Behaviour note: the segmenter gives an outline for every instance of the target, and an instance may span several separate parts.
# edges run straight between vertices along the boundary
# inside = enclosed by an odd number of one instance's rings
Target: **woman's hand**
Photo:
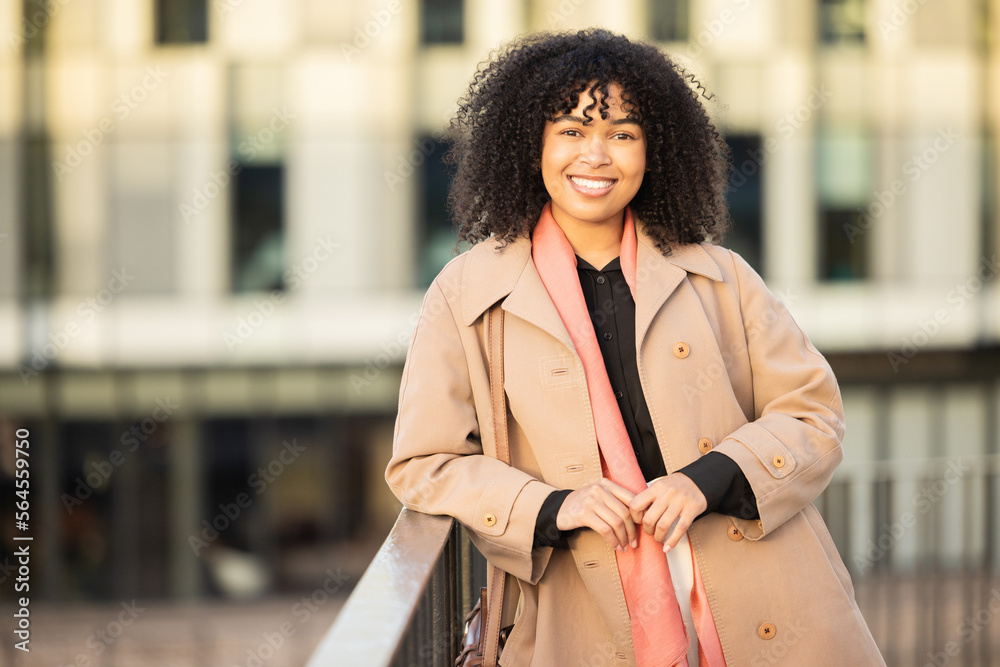
[[[688,476],[678,472],[654,480],[646,490],[634,495],[629,504],[633,523],[642,525],[644,531],[659,542],[663,542],[665,552],[674,547],[690,526],[695,518],[707,509],[707,500],[695,483]],[[676,525],[668,537],[668,530],[676,520]]]
[[[624,551],[630,544],[637,548],[638,542],[637,528],[629,507],[634,495],[631,491],[606,479],[602,479],[598,482],[582,487],[571,492],[564,500],[557,515],[556,524],[559,530],[569,530],[584,527],[594,529],[614,548]]]

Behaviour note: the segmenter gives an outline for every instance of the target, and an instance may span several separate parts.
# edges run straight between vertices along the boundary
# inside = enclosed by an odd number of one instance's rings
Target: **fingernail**
[[[616,545],[615,549],[620,552],[623,551],[621,545]]]
[[[670,545],[665,544],[663,550],[664,553],[668,553],[669,552],[671,548]]]
[[[634,548],[638,548],[638,539],[634,539],[631,543],[631,546]]]

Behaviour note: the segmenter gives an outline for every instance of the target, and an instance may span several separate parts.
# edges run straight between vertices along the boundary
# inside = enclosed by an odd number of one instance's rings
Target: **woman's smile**
[[[567,177],[574,186],[576,190],[585,196],[592,197],[600,197],[609,193],[617,181],[614,179],[601,179],[570,175]]]

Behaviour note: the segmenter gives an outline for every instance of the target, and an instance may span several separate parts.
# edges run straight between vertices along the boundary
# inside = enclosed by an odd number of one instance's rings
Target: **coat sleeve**
[[[845,430],[841,394],[835,377],[828,363],[795,322],[783,303],[768,290],[760,276],[738,255],[731,253],[735,267],[752,381],[754,408],[754,420],[739,428],[719,443],[717,450],[735,460],[746,475],[756,497],[760,521],[733,519],[748,539],[759,539],[780,526],[814,500],[826,487],[843,456],[841,444]]]
[[[466,345],[476,345],[477,338],[468,331],[464,335],[438,280],[428,289],[403,371],[391,459],[384,474],[391,490],[407,509],[433,514],[450,515],[470,529],[476,546],[492,564],[521,579],[537,584],[551,554],[552,547],[533,548],[535,522],[545,498],[556,489],[515,468],[483,453]],[[488,403],[480,413],[490,415],[488,391],[482,399]]]

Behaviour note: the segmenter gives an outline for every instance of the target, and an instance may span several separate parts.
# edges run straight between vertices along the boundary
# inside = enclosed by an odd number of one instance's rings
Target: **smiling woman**
[[[552,214],[577,254],[595,266],[601,267],[618,255],[624,220],[623,209],[634,198],[642,183],[646,162],[646,140],[642,126],[627,101],[623,100],[621,87],[615,83],[604,87],[602,92],[595,81],[587,88],[588,97],[581,95],[577,106],[569,113],[561,113],[546,124],[542,142],[541,172],[546,189],[552,199]],[[602,108],[596,118],[590,115],[598,104]]]
[[[429,287],[404,368],[388,485],[408,509],[458,518],[494,570],[489,595],[504,602],[500,620],[488,615],[484,664],[495,665],[499,628],[514,625],[502,648],[504,665],[591,664],[718,667],[767,663],[780,644],[787,665],[884,665],[854,599],[853,586],[813,501],[824,490],[842,457],[843,409],[834,373],[775,296],[740,256],[717,245],[728,218],[723,196],[729,155],[694,91],[698,84],[655,48],[600,29],[575,33],[529,35],[507,46],[478,71],[451,127],[454,143],[448,157],[458,166],[449,196],[461,239],[476,245],[446,266]],[[502,370],[503,400],[491,401],[492,378]],[[507,442],[510,460],[493,457]],[[498,329],[504,356],[493,352]]]

